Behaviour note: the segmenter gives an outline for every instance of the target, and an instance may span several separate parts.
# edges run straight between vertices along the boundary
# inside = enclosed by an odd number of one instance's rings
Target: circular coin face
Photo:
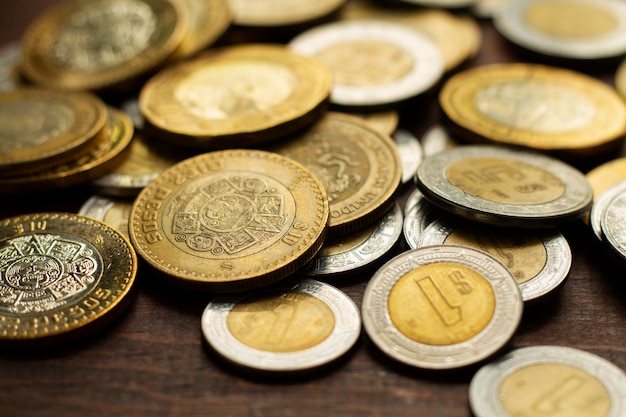
[[[161,272],[175,284],[215,292],[241,291],[269,284],[290,275],[311,259],[321,247],[328,228],[328,198],[322,185],[310,172],[297,162],[275,153],[251,150],[228,150],[206,153],[183,161],[166,170],[137,196],[132,209],[129,227],[130,237],[138,253],[151,265]]]
[[[232,20],[232,14],[229,0],[183,0],[181,4],[186,10],[189,20],[188,28],[181,42],[173,53],[173,58],[186,58],[208,47],[222,35],[229,26]]]
[[[333,76],[331,102],[337,105],[352,107],[384,106],[394,104],[414,97],[430,89],[440,78],[443,72],[443,59],[437,46],[430,38],[402,25],[387,22],[370,20],[343,21],[324,24],[305,31],[291,40],[288,45],[293,51],[320,59],[331,69]]]
[[[469,389],[469,399],[471,408],[475,417],[503,417],[526,416],[575,417],[617,417],[622,415],[626,405],[626,376],[622,370],[607,360],[588,352],[568,347],[552,346],[533,346],[516,349],[482,367],[473,377]]]
[[[356,343],[361,331],[361,321],[358,308],[348,296],[332,286],[310,279],[302,279],[301,281],[282,284],[252,294],[240,295],[224,295],[214,298],[207,306],[202,316],[201,326],[203,334],[209,344],[215,351],[234,364],[256,370],[276,372],[296,372],[327,365],[343,355]]]
[[[0,344],[7,346],[33,346],[72,339],[86,331],[94,329],[116,317],[121,310],[129,304],[129,295],[135,279],[137,264],[136,255],[128,239],[115,230],[101,222],[77,215],[62,213],[39,213],[10,218],[0,221],[0,252],[2,256],[0,269]]]
[[[452,148],[426,158],[419,167],[416,178],[418,187],[428,200],[448,211],[473,220],[499,225],[526,228],[552,226],[559,223],[581,218],[591,206],[593,193],[591,187],[582,173],[564,162],[538,153],[485,145],[472,145]]]
[[[364,327],[372,340],[386,355],[406,364],[425,369],[452,369],[470,365],[488,358],[504,346],[513,335],[520,321],[523,307],[520,291],[514,277],[507,268],[489,254],[472,248],[448,245],[419,248],[402,253],[383,265],[374,275],[366,287],[362,304],[362,316]]]

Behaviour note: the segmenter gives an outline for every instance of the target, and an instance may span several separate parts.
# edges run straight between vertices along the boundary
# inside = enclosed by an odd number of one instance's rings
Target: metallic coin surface
[[[498,32],[510,41],[529,50],[555,57],[586,60],[609,58],[626,54],[626,4],[619,0],[519,0],[512,3],[494,16],[493,22]]]
[[[616,90],[620,96],[624,99],[626,99],[626,59],[621,62],[617,69],[615,73],[614,80]]]
[[[195,54],[205,49],[217,40],[228,28],[233,18],[228,0],[183,0],[180,4],[187,9],[187,14],[189,18],[188,30],[180,43],[174,52],[172,58],[186,58]]]
[[[424,198],[423,194],[418,189],[410,194],[405,207],[405,214],[403,224],[403,236],[409,248],[414,249],[419,248],[419,241],[425,229],[433,222],[442,215],[442,211],[437,207]]]
[[[608,161],[588,171],[585,175],[593,190],[594,194],[594,198],[598,198],[602,193],[620,182],[626,180],[626,156]]]
[[[601,193],[594,201],[589,216],[589,224],[595,236],[602,242],[602,218],[607,207],[612,200],[619,194],[626,192],[626,179],[625,179]]]
[[[623,221],[626,219],[626,192],[623,191],[616,194],[607,204],[602,212],[601,221],[602,241],[606,243],[621,259],[626,260],[626,222]],[[621,190],[624,189],[620,186]]]
[[[453,148],[425,158],[419,168],[416,177],[418,187],[427,199],[445,210],[469,219],[491,224],[524,228],[547,227],[581,218],[591,207],[593,194],[591,187],[582,173],[562,161],[539,153],[486,145],[468,145]]]
[[[459,143],[453,138],[449,134],[441,125],[437,124],[427,129],[420,141],[423,150],[424,156],[429,156],[444,150],[457,146]]]
[[[105,196],[98,195],[94,195],[85,202],[80,208],[78,214],[98,220],[103,222],[117,230],[129,239],[128,224],[133,202],[132,200],[116,199]]]
[[[192,60],[168,67],[146,83],[141,91],[139,99],[140,109],[146,120],[162,138],[184,146],[209,149],[229,148],[257,143],[286,135],[317,120],[325,109],[332,85],[332,75],[329,69],[319,60],[294,53],[282,45],[245,44],[214,49]]]
[[[327,239],[315,258],[299,271],[300,274],[321,278],[333,278],[334,275],[353,272],[371,266],[382,259],[396,244],[402,231],[403,217],[401,208],[396,204],[381,220],[374,224],[361,230],[346,236],[333,239]]]
[[[495,227],[446,216],[435,220],[424,230],[419,239],[418,247],[434,245],[449,244],[473,247],[490,254],[506,266],[513,274],[520,288],[523,301],[533,301],[549,294],[564,283],[570,270],[572,262],[572,255],[570,247],[563,235],[555,229],[536,229],[532,230]]]
[[[2,295],[0,302],[0,344],[4,346],[22,346],[27,347],[70,340],[88,331],[92,331],[116,317],[130,302],[130,295],[137,269],[137,257],[128,239],[104,223],[82,216],[66,213],[36,213],[0,220],[0,250],[2,254],[0,287]]]
[[[307,370],[329,364],[342,356],[356,343],[361,331],[361,321],[358,308],[346,294],[330,285],[310,279],[302,279],[279,284],[251,294],[217,296],[208,304],[202,316],[201,327],[204,337],[212,348],[229,361],[237,365],[262,371],[279,372],[291,372]]]
[[[173,283],[185,287],[214,292],[229,292],[242,291],[266,285],[286,277],[311,260],[321,247],[327,232],[329,212],[327,195],[320,181],[299,163],[275,153],[253,150],[226,150],[206,153],[185,160],[166,170],[146,187],[136,198],[130,217],[129,232],[138,254]]]
[[[426,369],[450,369],[463,367],[485,360],[503,347],[513,335],[520,321],[523,307],[520,291],[514,278],[507,268],[490,255],[472,248],[449,245],[418,248],[402,253],[385,264],[375,273],[365,289],[362,305],[362,318],[365,330],[374,343],[388,356],[405,364]]]
[[[18,66],[21,59],[21,47],[18,42],[14,42],[5,45],[0,48],[0,91],[11,91],[23,86],[23,82],[20,78]]]
[[[350,107],[368,107],[387,106],[410,99],[427,91],[439,80],[443,72],[443,59],[437,46],[430,38],[400,24],[372,20],[331,22],[306,30],[293,38],[287,45],[297,53],[318,58],[330,68],[333,75],[331,102],[336,105]]]
[[[391,136],[398,126],[399,120],[399,115],[397,111],[393,110],[389,110],[387,111],[360,113],[351,113],[351,114],[364,120],[369,126],[382,133]]]
[[[266,0],[262,1],[254,0],[229,0],[229,4],[234,16],[233,23],[243,26],[262,27],[275,27],[295,25],[301,24],[320,19],[330,15],[342,7],[347,0]]]
[[[423,156],[423,151],[420,143],[413,133],[404,129],[397,129],[392,136],[397,147],[402,163],[402,183],[406,184],[413,181],[415,175],[418,167],[422,160]]]
[[[460,8],[469,7],[475,4],[477,0],[398,0],[401,2],[409,4],[414,5],[425,7],[442,8],[448,8],[455,9]]]
[[[622,415],[626,405],[626,374],[618,367],[604,358],[583,350],[562,346],[530,346],[516,349],[483,366],[472,378],[469,389],[469,402],[474,416],[481,417],[547,416],[554,417],[617,417]]]
[[[514,63],[510,64],[495,64],[473,68],[456,74],[445,83],[440,92],[439,101],[442,109],[449,122],[447,128],[456,127],[458,132],[473,141],[487,141],[502,144],[517,145],[542,151],[559,152],[564,155],[577,156],[603,152],[620,144],[626,129],[626,105],[613,88],[595,78],[570,70],[533,64]]]
[[[329,112],[318,122],[299,136],[270,144],[268,149],[298,161],[316,175],[323,185],[329,198],[330,208],[329,235],[336,236],[349,234],[375,222],[392,207],[400,183],[402,168],[399,155],[393,142],[386,136],[374,130],[361,120],[341,113]]]

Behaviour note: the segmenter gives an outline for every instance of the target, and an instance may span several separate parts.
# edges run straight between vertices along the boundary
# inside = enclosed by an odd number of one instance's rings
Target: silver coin
[[[382,258],[395,246],[402,231],[403,217],[401,208],[396,204],[379,222],[360,231],[347,236],[334,239],[327,239],[315,258],[300,270],[301,274],[318,277],[327,276],[331,278],[335,274],[353,272],[371,265]]]
[[[422,148],[416,137],[410,131],[403,129],[397,129],[393,134],[394,143],[396,143],[402,164],[402,183],[405,184],[413,180],[418,167],[422,160],[423,154]]]
[[[619,194],[626,192],[626,180],[611,187],[600,194],[594,201],[590,212],[589,223],[593,233],[602,242],[602,226],[601,228],[602,216],[610,201]]]
[[[626,409],[626,374],[614,364],[594,354],[570,347],[554,346],[532,346],[516,349],[497,359],[478,370],[472,379],[469,388],[469,401],[474,416],[479,417],[550,416],[587,417],[614,417],[623,416]]]
[[[550,293],[563,284],[567,277],[571,268],[572,258],[571,248],[563,235],[555,229],[508,229],[497,227],[492,227],[447,216],[435,220],[423,231],[418,243],[418,247],[433,245],[449,244],[466,245],[489,253],[505,265],[513,274],[520,288],[522,298],[525,302],[535,300]]]
[[[591,208],[593,193],[590,184],[581,172],[560,160],[535,152],[488,145],[466,145],[446,150],[424,159],[417,172],[417,186],[428,200],[448,211],[469,219],[498,225],[524,228],[547,227],[581,218]]]
[[[572,59],[601,59],[619,56],[626,53],[626,3],[621,0],[575,0],[565,3],[560,0],[517,0],[494,16],[493,23],[498,32],[512,42],[529,50],[551,56]]]
[[[365,330],[376,346],[387,355],[400,362],[423,369],[453,369],[477,363],[491,356],[498,351],[511,339],[522,317],[523,305],[519,288],[513,276],[507,268],[490,255],[472,248],[449,245],[441,245],[415,249],[402,253],[385,264],[375,273],[365,289],[362,304],[362,319]]]
[[[405,214],[403,225],[403,235],[407,244],[412,249],[419,247],[419,240],[426,227],[441,215],[441,210],[425,199],[419,190],[415,190],[409,197],[406,207],[408,208]]]
[[[437,45],[431,38],[403,25],[388,22],[371,20],[357,20],[355,21],[341,21],[324,24],[305,31],[293,38],[288,45],[291,50],[304,55],[317,57],[329,66],[334,78],[331,94],[331,102],[339,106],[357,107],[384,106],[398,103],[422,94],[434,86],[443,74],[444,68],[443,57]]]
[[[453,139],[441,125],[437,124],[430,127],[423,135],[421,139],[421,143],[424,156],[429,156],[435,154],[444,150],[452,148],[458,145],[458,142]]]
[[[362,327],[358,307],[345,293],[330,285],[311,279],[303,279],[298,282],[285,282],[273,287],[268,287],[253,294],[223,295],[214,298],[207,306],[202,314],[201,325],[202,332],[209,345],[224,358],[237,365],[257,370],[275,372],[293,372],[315,368],[332,362],[346,353],[357,341]]]
[[[101,221],[112,227],[128,238],[129,234],[128,224],[133,202],[132,200],[113,199],[105,196],[95,195],[88,199],[79,209],[79,214]]]
[[[622,186],[618,192],[608,202],[601,215],[601,225],[602,239],[622,261],[626,261],[626,192]]]

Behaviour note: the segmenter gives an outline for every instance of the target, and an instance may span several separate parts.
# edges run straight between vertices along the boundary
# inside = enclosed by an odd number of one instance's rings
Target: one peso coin
[[[589,183],[581,172],[562,161],[539,153],[509,148],[484,145],[467,145],[449,149],[426,158],[419,167],[416,178],[418,187],[427,199],[444,210],[472,220],[504,226],[526,228],[547,227],[581,218],[591,208],[593,193]]]
[[[469,389],[470,406],[475,417],[549,416],[554,417],[617,417],[622,415],[626,405],[626,374],[618,367],[604,358],[583,350],[561,346],[530,346],[516,349],[482,367],[472,378]]]
[[[129,303],[137,268],[137,257],[128,239],[112,228],[101,222],[82,216],[66,213],[37,213],[10,218],[0,221],[0,289],[0,345],[8,347],[32,347],[71,340],[83,334],[97,329],[117,316]]]
[[[201,327],[204,336],[210,347],[231,363],[238,366],[266,372],[300,372],[329,365],[348,352],[358,339],[361,329],[361,322],[358,307],[345,293],[330,285],[311,279],[290,280],[253,293],[222,295],[215,297],[207,306],[202,316]]]
[[[269,284],[290,275],[312,258],[321,247],[328,230],[329,207],[326,192],[317,178],[299,163],[275,153],[252,150],[225,150],[202,154],[185,160],[166,170],[143,190],[136,199],[131,212],[129,230],[131,239],[141,257],[173,283],[181,286],[213,292],[231,292],[247,290]]]
[[[497,352],[511,339],[521,319],[523,304],[519,288],[512,274],[504,265],[487,253],[471,248],[452,245],[441,245],[415,249],[402,253],[385,264],[375,273],[365,289],[362,305],[362,318],[365,330],[371,339],[380,350],[397,361],[423,369],[451,369],[464,367],[483,361]]]

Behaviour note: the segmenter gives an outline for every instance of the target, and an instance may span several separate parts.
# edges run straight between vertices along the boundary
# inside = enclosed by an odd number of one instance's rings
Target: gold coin
[[[13,347],[32,346],[73,339],[87,331],[93,331],[117,316],[130,302],[129,296],[134,283],[137,267],[137,257],[128,239],[104,223],[82,216],[64,213],[39,213],[10,218],[0,221],[0,250],[2,260],[0,264],[1,277],[0,284],[0,345]]]
[[[317,60],[290,52],[285,46],[275,45],[249,44],[216,49],[193,60],[170,67],[153,77],[141,90],[139,106],[148,126],[158,135],[179,145],[212,149],[241,146],[276,138],[308,125],[317,119],[326,108],[332,83],[330,70]]]
[[[386,111],[363,113],[349,113],[363,120],[371,127],[379,132],[391,137],[398,125],[399,121],[399,115],[397,111],[393,110]]]
[[[10,174],[14,176],[41,170],[73,160],[89,151],[99,137],[106,125],[107,115],[106,105],[96,96],[88,93],[64,93],[34,88],[26,88],[0,94],[0,171],[3,175]]]
[[[626,132],[626,104],[608,85],[586,75],[569,70],[539,65],[514,63],[484,66],[458,73],[447,81],[440,92],[439,101],[452,130],[469,140],[487,141],[527,147],[542,151],[561,152],[565,155],[576,156],[602,152],[619,145],[622,137]]]
[[[110,108],[107,134],[88,154],[59,166],[24,176],[10,176],[0,177],[0,185],[1,193],[14,194],[21,194],[31,192],[44,191],[65,188],[92,180],[108,172],[121,163],[126,158],[129,145],[133,137],[133,126],[130,118],[123,113]]]
[[[328,195],[330,207],[329,235],[334,236],[346,235],[373,223],[392,207],[402,174],[402,168],[399,156],[394,144],[389,138],[374,130],[360,119],[343,114],[330,112],[311,128],[300,135],[283,141],[273,143],[268,149],[298,161],[314,173],[324,186]]]
[[[626,180],[626,157],[612,160],[596,167],[585,174],[586,177],[593,191],[595,201],[603,192],[623,181]]]
[[[296,25],[318,20],[328,16],[341,8],[347,0],[266,0],[262,1],[254,0],[229,0],[230,7],[232,8],[234,16],[233,20],[235,24],[243,26],[264,27],[274,27]]]
[[[274,153],[251,150],[226,150],[207,153],[186,160],[166,170],[140,193],[132,208],[129,227],[131,239],[140,255],[175,284],[216,292],[233,292],[259,287],[279,280],[291,274],[311,259],[320,249],[328,229],[328,198],[322,185],[310,172],[297,162]]]
[[[180,44],[188,28],[188,16],[177,0],[73,0],[64,2],[45,13],[28,27],[22,39],[23,55],[21,67],[24,75],[34,83],[56,89],[71,90],[98,90],[122,85],[143,75],[161,65]]]

